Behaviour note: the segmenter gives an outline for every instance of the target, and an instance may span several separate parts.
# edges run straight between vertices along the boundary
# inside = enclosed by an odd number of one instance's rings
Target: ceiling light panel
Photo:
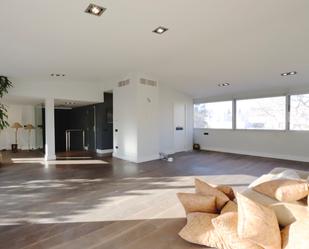
[[[230,83],[222,83],[217,85],[220,87],[225,87],[230,86]]]
[[[66,75],[65,74],[53,73],[49,76],[56,77],[65,77]]]
[[[168,28],[166,28],[162,26],[159,27],[152,31],[157,34],[162,34],[166,32],[167,30],[168,32]]]
[[[288,76],[295,75],[298,73],[296,71],[292,71],[290,72],[286,72],[281,74],[281,76]]]
[[[85,11],[86,13],[91,14],[97,16],[101,16],[106,10],[106,8],[93,4],[89,4],[89,5]]]

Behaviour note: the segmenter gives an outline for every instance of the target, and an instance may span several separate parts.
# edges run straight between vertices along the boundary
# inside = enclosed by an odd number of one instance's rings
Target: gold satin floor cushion
[[[301,213],[304,215],[283,226],[279,222],[277,216],[278,209],[274,208],[274,203],[267,205],[261,203],[243,194],[237,193],[235,199],[235,193],[231,187],[223,185],[214,185],[199,178],[195,180],[195,193],[179,193],[178,197],[186,212],[187,216],[187,223],[179,233],[179,236],[188,242],[205,246],[221,249],[303,249],[309,249],[309,217],[308,213]],[[251,187],[252,188],[268,181],[281,180],[276,182],[276,187],[269,188],[266,194],[250,190],[278,202],[278,196],[295,203],[294,201],[304,196],[302,192],[308,188],[308,182],[302,181],[308,178],[304,172],[299,173],[294,171],[285,172],[285,169],[280,170],[276,169],[266,178],[264,175],[262,180],[258,179]],[[286,189],[290,182],[293,181],[293,185],[296,189],[291,191]],[[302,200],[303,203],[308,212],[307,200]],[[291,197],[294,190],[297,197]],[[297,184],[302,185],[299,191]],[[289,197],[282,197],[287,193]],[[305,188],[303,183],[307,184]],[[276,192],[278,188],[280,191]],[[308,191],[306,198],[308,198]],[[279,183],[282,183],[283,187]]]

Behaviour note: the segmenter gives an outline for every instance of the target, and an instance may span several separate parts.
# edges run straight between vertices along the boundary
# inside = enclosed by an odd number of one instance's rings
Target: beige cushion
[[[229,199],[233,201],[235,198],[235,196],[233,188],[229,186],[225,185],[219,185],[215,187],[217,189],[222,192],[227,196],[229,197]]]
[[[262,175],[262,176],[258,178],[249,185],[249,188],[252,188],[262,183],[274,180],[283,179],[290,179],[299,180],[303,179],[299,176],[301,175],[304,176],[304,172],[300,171],[296,171],[291,169],[281,168],[275,168],[268,174]]]
[[[269,181],[258,185],[253,188],[256,191],[278,200],[281,201],[287,202],[299,200],[307,196],[308,194],[308,183],[303,181],[304,180],[284,179],[278,179],[276,180]]]
[[[177,195],[184,208],[186,212],[187,213],[198,212],[215,213],[217,212],[216,207],[216,197],[212,196],[206,196],[198,194],[186,193],[178,193]]]
[[[230,212],[221,215],[211,220],[214,227],[223,241],[226,246],[227,249],[264,249],[256,244],[246,239],[242,239],[238,236],[237,232],[238,216],[236,212]]]
[[[257,192],[251,189],[248,189],[245,191],[241,193],[248,198],[253,200],[258,203],[271,208],[275,211],[279,224],[284,227],[285,226],[289,225],[295,221],[309,215],[309,210],[308,205],[304,203],[299,201],[295,201],[290,203],[284,202],[280,202],[263,194]]]
[[[271,209],[275,211],[278,221],[278,223],[282,226],[290,225],[292,223],[298,220],[301,220],[305,218],[305,217],[309,217],[309,209],[308,207],[304,205],[299,205],[294,203],[290,203],[278,202],[280,203],[276,203],[269,206]]]
[[[224,245],[214,228],[211,221],[211,220],[219,215],[214,214],[200,213],[190,213],[187,217],[187,223],[185,227],[179,232],[179,236],[185,240],[189,242],[201,245],[218,248],[219,249],[224,248]]]
[[[215,196],[216,198],[216,205],[218,210],[221,210],[225,203],[229,201],[229,198],[224,193],[217,189],[213,187],[204,181],[196,178],[195,181],[195,185],[196,193],[204,195],[208,195]]]
[[[280,231],[277,219],[275,214],[273,210],[269,208],[259,204],[251,200],[240,194],[237,194],[238,212],[238,233],[239,237],[243,239],[247,239],[253,242],[266,249],[281,249],[281,238]]]
[[[308,249],[309,247],[309,238],[308,234],[309,228],[309,222],[308,220],[306,221],[297,221],[294,223],[284,228],[281,232],[283,249]]]
[[[294,170],[301,179],[306,179],[309,175],[309,171]],[[269,173],[274,175],[278,174],[277,175],[287,170],[291,170],[288,168],[282,168],[279,167],[275,168]]]
[[[272,174],[274,175],[274,179],[293,179],[300,180],[301,178],[297,172],[295,170],[291,169],[287,169],[277,174]]]
[[[237,209],[237,205],[236,203],[232,201],[228,201],[223,208],[222,207],[221,214],[223,214],[229,212],[237,212],[238,208]]]

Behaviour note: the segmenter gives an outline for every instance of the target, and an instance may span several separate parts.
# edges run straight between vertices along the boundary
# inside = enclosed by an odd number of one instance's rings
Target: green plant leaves
[[[1,103],[0,104],[0,130],[2,130],[9,126],[9,124],[7,121],[8,116],[7,111],[7,109],[5,105]],[[8,93],[8,89],[13,86],[11,81],[9,81],[7,77],[3,76],[0,76],[0,98],[1,98],[6,94]]]

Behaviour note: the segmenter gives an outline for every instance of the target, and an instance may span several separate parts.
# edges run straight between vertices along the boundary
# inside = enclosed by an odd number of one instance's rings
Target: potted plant
[[[6,106],[2,103],[0,102],[0,132],[6,128],[9,127],[9,124],[7,120],[8,116]],[[11,86],[12,88],[12,84],[8,79],[8,78],[4,76],[0,76],[0,101],[4,95],[8,93],[8,90]],[[2,160],[2,155],[0,152],[0,163]]]

